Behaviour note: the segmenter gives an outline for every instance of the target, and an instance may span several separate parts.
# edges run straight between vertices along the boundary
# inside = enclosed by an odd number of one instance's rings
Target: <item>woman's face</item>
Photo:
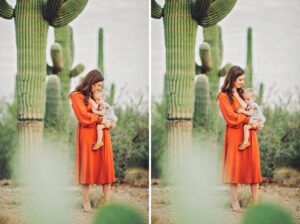
[[[98,82],[92,85],[92,91],[93,93],[97,91],[101,91],[102,87],[103,81],[102,82]]]
[[[239,89],[237,88],[242,88],[244,86],[245,82],[245,74],[238,76],[237,78],[234,82],[234,88]]]

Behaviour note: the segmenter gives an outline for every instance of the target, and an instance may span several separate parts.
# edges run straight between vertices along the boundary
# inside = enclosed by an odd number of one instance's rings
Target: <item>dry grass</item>
[[[274,181],[284,186],[293,187],[300,187],[300,172],[297,170],[292,168],[286,167],[281,167],[283,168],[279,168],[274,171]]]

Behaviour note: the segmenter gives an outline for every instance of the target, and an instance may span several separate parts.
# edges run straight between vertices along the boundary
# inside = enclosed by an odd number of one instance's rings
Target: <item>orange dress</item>
[[[112,144],[110,137],[109,129],[103,129],[103,138],[104,146],[97,150],[92,150],[92,146],[96,143],[97,137],[96,124],[102,122],[102,118],[97,115],[92,113],[92,104],[84,105],[84,95],[79,92],[75,92],[71,94],[71,99],[72,107],[77,118],[78,122],[77,133],[76,148],[75,171],[75,184],[109,184],[115,182],[114,166]]]
[[[239,151],[238,146],[242,143],[243,139],[243,125],[249,123],[250,118],[244,114],[240,114],[236,113],[236,109],[241,108],[241,106],[237,99],[233,96],[234,101],[235,102],[231,103],[229,98],[226,93],[220,93],[218,98],[219,102],[219,106],[225,121],[227,125],[225,135],[225,141],[223,149],[222,165],[223,177],[223,181],[226,183],[249,184],[253,184],[257,183],[262,182],[262,179],[260,165],[260,160],[259,147],[256,132],[257,131],[251,128],[250,133],[249,141],[251,145],[243,151]]]

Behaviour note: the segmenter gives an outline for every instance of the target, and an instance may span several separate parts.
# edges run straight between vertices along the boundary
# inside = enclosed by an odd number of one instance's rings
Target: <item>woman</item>
[[[258,198],[258,192],[259,184],[262,180],[260,165],[259,147],[256,132],[258,125],[257,121],[253,121],[247,116],[236,112],[237,109],[242,107],[242,102],[244,101],[243,94],[243,88],[245,81],[245,73],[243,69],[238,66],[233,66],[231,68],[226,76],[224,83],[218,96],[219,106],[227,126],[226,125],[225,141],[223,151],[222,165],[223,171],[223,181],[230,184],[231,200],[232,207],[234,212],[240,212],[240,205],[239,205],[237,189],[239,184],[251,184],[251,189],[253,202],[256,202]],[[251,129],[249,140],[251,144],[246,150],[240,151],[238,150],[239,145],[243,140],[243,124],[250,124],[256,129]],[[258,128],[262,129],[262,125]]]
[[[108,203],[110,196],[111,183],[115,181],[112,145],[108,128],[104,129],[103,138],[104,146],[99,150],[91,150],[96,141],[97,137],[96,126],[98,123],[102,124],[109,121],[105,121],[97,115],[92,113],[92,106],[89,100],[94,92],[101,90],[104,79],[101,73],[97,70],[92,70],[86,75],[82,81],[70,95],[73,109],[78,121],[76,148],[75,171],[75,182],[82,185],[83,204],[85,212],[91,212],[91,207],[89,199],[89,184],[99,184],[103,186],[104,201]],[[113,123],[110,127],[114,127]]]

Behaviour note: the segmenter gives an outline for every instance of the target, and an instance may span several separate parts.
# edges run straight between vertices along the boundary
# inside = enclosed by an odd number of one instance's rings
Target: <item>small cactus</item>
[[[53,128],[54,129],[58,129],[59,125],[59,117],[61,109],[60,106],[61,102],[61,98],[60,91],[61,93],[60,86],[60,81],[58,76],[53,74],[53,75],[48,76],[48,78],[46,86],[46,102],[45,123],[45,128],[49,129]]]
[[[218,77],[225,77],[230,69],[233,65],[234,64],[228,63],[226,64],[220,69],[218,73]]]
[[[93,223],[96,224],[110,224],[108,223],[115,224],[119,223],[126,224],[142,224],[146,223],[142,215],[137,209],[125,204],[110,204],[102,206],[100,210],[96,212]]]
[[[63,58],[62,49],[60,45],[61,44],[55,43],[51,45],[51,56],[53,64],[52,70],[51,74],[58,74],[63,68]]]
[[[278,205],[272,204],[262,203],[264,204],[258,204],[249,209],[244,216],[241,224],[289,224],[293,224],[295,223],[293,219],[289,213],[284,209]]]
[[[110,105],[113,105],[115,96],[115,85],[113,82],[110,87],[110,92],[109,96],[107,100]]]
[[[201,66],[200,73],[202,74],[206,74],[212,67],[212,63],[211,52],[210,45],[208,43],[204,42],[200,45],[199,51],[201,62]]]
[[[261,105],[263,103],[264,91],[264,84],[262,83],[260,83],[259,88],[257,100],[256,100],[259,105]]]
[[[103,75],[104,73],[104,43],[103,28],[99,28],[98,35],[98,66],[99,72],[100,70]]]
[[[247,79],[246,83],[246,87],[253,87],[253,74],[252,57],[252,29],[250,26],[247,30],[247,54],[246,69],[246,75]]]
[[[199,128],[199,127],[207,129],[208,127],[208,117],[210,100],[209,89],[209,81],[207,76],[203,74],[199,74],[201,75],[197,75],[195,83],[195,97],[194,110],[193,125],[195,128]]]

